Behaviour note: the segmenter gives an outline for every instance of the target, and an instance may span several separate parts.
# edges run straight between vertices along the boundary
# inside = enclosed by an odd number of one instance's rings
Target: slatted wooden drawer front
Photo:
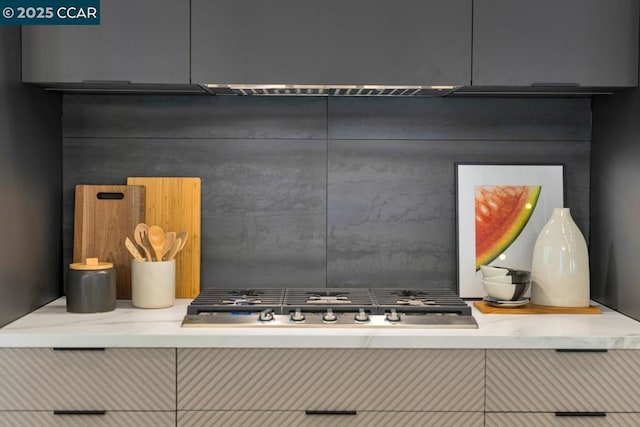
[[[175,426],[175,411],[167,412],[108,412],[103,415],[56,415],[51,412],[0,412],[0,427],[85,427],[89,426],[96,427],[166,427]]]
[[[560,352],[552,350],[487,350],[487,372],[486,411],[526,411],[541,412],[574,411],[640,412],[640,352],[629,350],[611,350],[607,352]]]
[[[426,427],[484,427],[484,414],[480,412],[360,412],[355,415],[309,415],[299,411],[178,411],[178,427],[222,427],[233,426],[254,427],[277,426],[316,427],[334,427],[338,426],[361,427],[415,426]]]
[[[0,410],[175,410],[175,349],[108,349],[100,351],[76,350],[60,351],[42,348],[27,348],[23,349],[0,349]]]
[[[178,409],[200,410],[315,410],[434,411],[483,411],[484,393],[484,350],[362,349],[178,349]]]
[[[583,416],[567,416],[559,417],[552,413],[490,413],[486,414],[485,423],[485,427],[503,427],[526,426],[565,427],[636,427],[640,426],[640,413],[608,413],[605,417]]]

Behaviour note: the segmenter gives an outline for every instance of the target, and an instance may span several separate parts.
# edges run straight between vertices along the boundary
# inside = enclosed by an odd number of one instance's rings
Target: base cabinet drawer
[[[374,411],[417,411],[482,412],[484,408],[484,350],[380,349],[178,349],[178,410],[269,411],[341,410]]]
[[[486,373],[486,410],[490,412],[547,412],[566,411],[638,412],[640,408],[640,351],[630,350],[586,351],[524,350],[487,350]]]
[[[484,423],[484,414],[480,412],[358,412],[352,415],[324,414],[309,415],[302,411],[178,411],[178,427],[196,427],[237,426],[250,427],[279,426],[314,427],[334,427],[338,426],[361,427],[416,426],[427,427],[482,427]]]
[[[120,412],[107,412],[103,414],[55,414],[50,411],[0,411],[0,427],[85,427],[89,426],[102,427],[123,427],[127,426],[146,427],[166,427],[175,426],[175,421],[176,415],[175,411],[157,412],[128,412],[124,411]]]
[[[503,427],[526,426],[565,427],[636,427],[640,425],[640,413],[607,413],[603,416],[588,416],[576,414],[562,416],[558,416],[554,413],[487,413],[485,420],[485,427]]]
[[[59,410],[116,410],[127,411],[146,410],[153,411],[176,410],[175,371],[176,349],[90,349],[6,348],[0,350],[0,410],[48,411]]]

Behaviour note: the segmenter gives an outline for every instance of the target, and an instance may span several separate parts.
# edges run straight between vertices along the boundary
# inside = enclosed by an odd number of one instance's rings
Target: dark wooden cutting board
[[[131,256],[125,248],[125,239],[128,235],[133,241],[133,232],[136,225],[144,220],[145,198],[145,186],[133,185],[77,185],[75,191],[74,243],[73,252],[73,262],[84,262],[87,257],[97,257],[101,261],[105,261],[113,263],[116,270],[117,299],[131,299],[131,273],[130,269]]]

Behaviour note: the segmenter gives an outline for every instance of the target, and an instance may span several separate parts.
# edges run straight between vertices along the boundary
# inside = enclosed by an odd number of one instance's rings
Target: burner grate
[[[194,314],[218,312],[232,312],[253,313],[271,309],[276,314],[288,314],[298,309],[305,312],[323,313],[329,308],[336,312],[358,312],[361,308],[371,314],[385,314],[394,309],[399,313],[401,312],[414,314],[425,313],[457,314],[467,316],[471,316],[471,308],[457,295],[449,289],[355,288],[272,288],[261,289],[249,288],[245,289],[205,288],[188,307],[187,314]]]
[[[200,294],[191,303],[188,308],[188,314],[198,314],[202,312],[222,311],[231,312],[252,312],[270,309],[277,313],[281,313],[281,306],[283,301],[284,289],[255,289],[251,288],[245,289],[206,288],[201,290]]]
[[[359,308],[364,308],[371,313],[375,312],[375,303],[372,295],[368,289],[338,288],[288,288],[285,293],[284,301],[285,311],[291,311],[297,308],[308,311],[316,311],[325,310],[330,307],[335,311],[358,311]]]
[[[376,288],[371,290],[377,303],[383,312],[387,311],[393,308],[401,311],[410,312],[433,313],[457,313],[461,315],[471,315],[471,308],[458,296],[449,289],[386,289]]]

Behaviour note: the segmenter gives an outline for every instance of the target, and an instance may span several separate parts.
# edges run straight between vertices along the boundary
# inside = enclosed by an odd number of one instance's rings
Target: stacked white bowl
[[[483,286],[488,297],[496,301],[520,301],[529,288],[530,284],[530,271],[514,269],[506,267],[501,267],[481,265],[482,280]]]

